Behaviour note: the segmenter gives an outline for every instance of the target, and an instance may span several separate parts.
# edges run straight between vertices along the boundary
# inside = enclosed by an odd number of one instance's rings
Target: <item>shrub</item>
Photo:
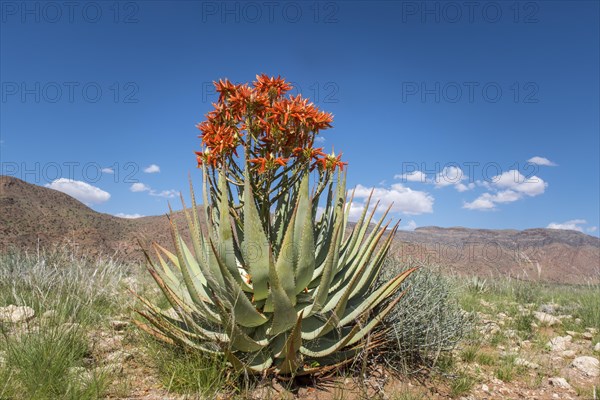
[[[440,273],[439,267],[423,265],[420,269],[411,276],[411,280],[403,285],[403,289],[409,289],[382,325],[386,332],[387,344],[382,358],[394,369],[409,372],[422,367],[433,367],[441,353],[449,353],[456,345],[471,329],[474,319],[474,315],[466,312],[460,308],[454,294],[452,281]],[[384,282],[405,266],[395,258],[389,258],[380,278],[380,284]]]

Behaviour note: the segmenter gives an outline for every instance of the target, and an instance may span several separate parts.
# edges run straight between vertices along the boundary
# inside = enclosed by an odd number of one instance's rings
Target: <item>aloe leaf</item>
[[[352,298],[356,297],[361,298],[365,295],[368,289],[372,284],[379,273],[392,242],[392,240],[398,227],[397,223],[389,234],[385,241],[378,251],[374,258],[370,263],[374,267],[368,269],[367,273],[363,274],[350,296]]]
[[[329,338],[320,338],[317,340],[311,341],[311,345],[306,345],[300,348],[301,353],[307,356],[317,358],[328,356],[347,346],[356,334],[360,331],[360,326],[355,324],[348,334],[341,338],[327,339]]]
[[[273,261],[272,260],[272,255],[270,254],[269,272],[270,290],[269,300],[271,301],[273,309],[273,316],[271,326],[267,332],[268,335],[275,336],[290,329],[296,322],[296,312],[291,300],[286,293],[282,285]],[[270,248],[268,253],[271,253]]]
[[[284,345],[285,356],[279,367],[279,372],[285,375],[293,372],[297,370],[300,364],[300,361],[298,356],[298,352],[302,344],[301,327],[303,317],[303,313],[300,311],[295,325],[288,337],[285,346]]]
[[[232,305],[235,322],[245,327],[253,327],[260,326],[269,320],[257,310],[252,303],[246,296],[242,289],[231,275],[218,255],[211,241],[211,246],[224,278],[226,286],[224,293]]]
[[[267,298],[268,294],[269,266],[269,242],[262,226],[252,191],[248,174],[247,169],[245,175],[244,206],[243,204],[244,218],[244,246],[245,260],[248,264],[249,271],[251,276],[255,301]]]
[[[380,312],[376,315],[364,326],[361,329],[346,345],[351,345],[357,342],[363,338],[367,334],[372,331],[375,326],[382,322],[384,318],[388,315],[391,310],[395,307],[406,292],[406,289],[392,301],[387,306],[384,310]]]
[[[323,272],[321,276],[320,282],[316,290],[312,307],[310,311],[313,314],[321,309],[325,302],[326,301],[332,279],[334,266],[337,256],[337,244],[339,243],[338,238],[341,225],[338,223],[336,227],[328,255],[325,261]]]
[[[296,279],[295,290],[295,294],[299,293],[306,288],[312,279],[315,268],[315,250],[313,226],[311,213],[309,212],[310,202],[309,196],[308,173],[303,179],[301,186],[298,207],[298,212],[295,223],[294,237],[296,245],[296,249],[297,263],[295,273]]]
[[[295,267],[297,255],[295,246],[294,227],[296,217],[297,207],[295,208],[287,228],[276,262],[275,267],[278,279],[288,298],[290,299],[292,306],[295,305],[296,301]]]
[[[221,195],[220,199],[219,212],[220,216],[219,229],[218,254],[220,259],[225,265],[235,280],[242,286],[242,280],[237,265],[233,241],[233,235],[229,210],[229,205],[228,186],[224,171],[220,173],[219,183]]]
[[[273,358],[269,356],[262,353],[257,353],[255,357],[245,362],[241,360],[231,351],[225,348],[224,353],[227,359],[232,365],[235,370],[239,371],[243,371],[253,375],[266,373],[273,363]]]
[[[260,341],[256,341],[249,336],[240,328],[232,315],[228,313],[223,304],[216,298],[216,303],[221,319],[225,331],[229,337],[229,341],[232,350],[247,352],[257,352],[268,346],[269,341],[267,339]]]
[[[350,301],[351,305],[346,311],[340,321],[340,325],[343,326],[351,322],[360,315],[378,305],[382,301],[394,293],[399,288],[402,283],[410,274],[416,270],[416,268],[411,268],[401,273],[384,285],[372,293],[365,299],[361,298],[355,299],[355,301]]]
[[[387,229],[388,224],[381,229],[379,229],[379,223],[374,229],[371,236],[362,245],[361,251],[358,252],[352,259],[348,260],[337,273],[331,286],[330,292],[335,292],[341,287],[346,287],[349,280],[354,278],[361,266],[368,264],[375,250],[375,249],[384,233]],[[324,310],[328,309],[326,306]]]
[[[191,220],[190,233],[192,237],[192,241],[194,250],[198,263],[206,263],[206,244],[204,240],[204,235],[199,218],[198,213],[196,201],[192,181],[190,175],[189,179],[191,202],[192,213]],[[186,218],[187,216],[187,210],[186,212]]]

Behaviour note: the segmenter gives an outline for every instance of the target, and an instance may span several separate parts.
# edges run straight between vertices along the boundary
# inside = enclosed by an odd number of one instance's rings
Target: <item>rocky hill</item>
[[[600,239],[576,231],[544,229],[512,230],[425,227],[410,231],[402,231],[397,234],[393,250],[399,261],[418,260],[439,264],[451,271],[465,275],[490,276],[510,276],[527,279],[567,283],[584,283],[589,281],[600,282]],[[125,219],[97,212],[64,193],[28,183],[12,177],[0,176],[0,252],[5,252],[12,248],[33,251],[39,248],[58,246],[70,246],[89,255],[110,255],[126,261],[140,262],[143,257],[136,240],[139,236],[151,238],[168,247],[170,238],[167,216],[154,216],[135,219]],[[177,212],[175,220],[181,228],[185,226],[184,216]]]

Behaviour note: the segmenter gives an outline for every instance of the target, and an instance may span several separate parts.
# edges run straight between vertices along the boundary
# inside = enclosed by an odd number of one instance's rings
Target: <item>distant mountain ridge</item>
[[[483,276],[507,276],[552,282],[571,283],[600,282],[600,239],[580,232],[539,228],[522,230],[509,230],[474,229],[459,227],[443,228],[430,226],[418,228],[414,231],[398,231],[392,251],[398,261],[420,260],[441,265],[445,269],[461,274]],[[5,252],[12,248],[24,250],[34,250],[38,247],[69,245],[89,255],[112,255],[125,261],[138,262],[144,258],[137,242],[138,236],[150,238],[170,248],[170,234],[167,216],[153,216],[134,219],[126,219],[96,212],[77,200],[61,192],[28,183],[14,177],[0,176],[0,252]],[[185,219],[182,213],[176,213],[175,221],[185,235]]]

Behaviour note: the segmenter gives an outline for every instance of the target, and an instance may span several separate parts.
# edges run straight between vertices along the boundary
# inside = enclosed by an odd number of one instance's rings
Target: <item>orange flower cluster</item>
[[[285,96],[293,87],[280,77],[269,77],[263,74],[258,76],[252,84],[233,84],[228,80],[213,82],[220,97],[212,110],[206,116],[206,120],[197,125],[202,133],[200,137],[205,150],[196,152],[199,167],[203,164],[213,167],[219,167],[234,161],[233,157],[238,155],[238,147],[243,147],[248,154],[249,161],[257,167],[259,173],[287,166],[289,161],[308,163],[311,169],[328,170],[342,169],[347,164],[334,154],[327,155],[319,148],[314,147],[315,138],[320,131],[331,127],[333,119],[332,114],[321,111],[312,103],[300,96]]]

